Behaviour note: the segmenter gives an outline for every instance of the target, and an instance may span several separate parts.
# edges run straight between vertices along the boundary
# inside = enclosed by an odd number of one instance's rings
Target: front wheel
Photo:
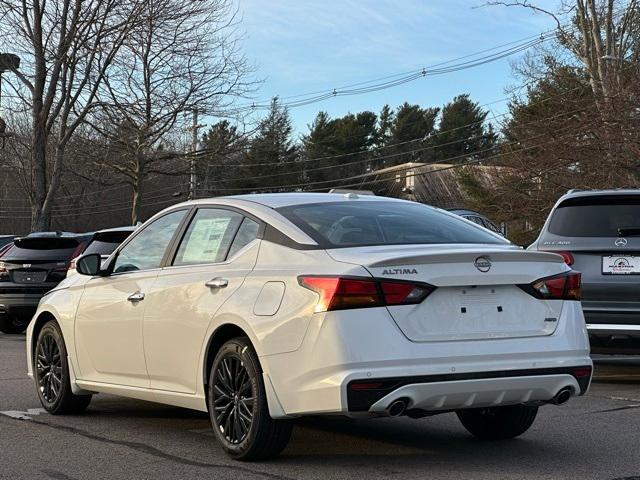
[[[92,399],[91,395],[76,395],[72,393],[66,347],[60,328],[56,322],[52,320],[45,324],[39,333],[34,351],[34,373],[39,399],[45,410],[54,415],[71,414],[78,413],[86,409]]]
[[[514,438],[524,433],[532,426],[537,414],[538,407],[534,406],[520,405],[508,406],[461,410],[457,412],[458,417],[462,424],[470,433],[479,438],[487,440],[501,440]]]
[[[213,428],[219,442],[227,454],[238,461],[263,460],[275,457],[285,448],[291,435],[292,425],[289,421],[272,419],[269,414],[261,367],[257,355],[247,337],[239,337],[225,343],[215,357],[209,377],[208,392],[208,407]]]

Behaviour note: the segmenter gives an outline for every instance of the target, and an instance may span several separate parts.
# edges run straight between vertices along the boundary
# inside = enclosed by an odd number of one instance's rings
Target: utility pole
[[[189,195],[189,200],[195,199],[196,193],[196,186],[197,182],[196,173],[196,154],[198,147],[198,109],[194,107],[193,112],[192,135],[192,146],[190,162],[190,172]]]

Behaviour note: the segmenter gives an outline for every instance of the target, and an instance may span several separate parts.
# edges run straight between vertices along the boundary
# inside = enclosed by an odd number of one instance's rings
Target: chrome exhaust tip
[[[557,405],[561,405],[565,403],[571,398],[572,394],[572,389],[569,387],[563,387],[549,402],[549,403]]]
[[[386,410],[388,415],[394,417],[400,416],[405,413],[407,406],[407,400],[400,399],[393,402],[388,406]]]

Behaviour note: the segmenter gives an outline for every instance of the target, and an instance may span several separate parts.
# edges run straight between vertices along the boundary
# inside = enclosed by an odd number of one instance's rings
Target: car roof
[[[33,232],[21,238],[72,238],[87,237],[92,235],[92,233],[78,233],[58,231],[48,231],[46,232]]]
[[[99,230],[94,233],[99,233],[120,232],[133,232],[139,227],[135,226],[122,226],[120,227],[115,227],[104,229]]]
[[[561,198],[587,197],[590,196],[598,196],[605,195],[609,196],[620,195],[640,195],[640,188],[621,188],[619,189],[612,189],[590,190],[582,190],[576,189],[570,190]]]
[[[366,195],[360,195],[352,193],[342,194],[299,192],[275,193],[251,194],[207,198],[183,202],[172,206],[155,215],[151,220],[172,210],[197,206],[223,206],[239,208],[265,221],[298,243],[308,245],[317,245],[317,243],[297,226],[274,210],[281,207],[296,205],[327,203],[345,201],[367,202],[376,201],[414,203],[399,199]]]
[[[404,200],[388,197],[384,197],[362,194],[352,193],[323,193],[301,192],[293,192],[291,193],[270,193],[241,195],[229,196],[220,198],[243,200],[261,204],[268,207],[275,208],[296,205],[319,203],[326,203],[350,200],[356,201],[383,201],[406,202]]]

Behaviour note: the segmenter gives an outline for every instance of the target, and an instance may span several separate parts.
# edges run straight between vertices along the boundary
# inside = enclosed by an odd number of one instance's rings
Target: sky
[[[263,81],[254,95],[257,102],[266,101],[276,95],[282,97],[335,88],[354,83],[418,69],[544,32],[555,26],[550,18],[527,9],[484,5],[483,0],[237,0],[242,19],[241,28],[244,32],[243,51],[256,69],[255,75]],[[305,133],[319,110],[325,110],[332,118],[365,110],[378,112],[385,103],[394,108],[406,101],[424,106],[442,106],[458,94],[469,93],[472,99],[482,104],[493,103],[485,108],[491,112],[489,117],[506,112],[506,101],[495,102],[505,97],[505,88],[519,84],[512,73],[511,64],[516,56],[482,66],[439,76],[422,78],[411,83],[374,93],[330,99],[311,105],[289,109],[297,135]],[[554,0],[540,0],[536,4],[550,8],[559,3]]]

